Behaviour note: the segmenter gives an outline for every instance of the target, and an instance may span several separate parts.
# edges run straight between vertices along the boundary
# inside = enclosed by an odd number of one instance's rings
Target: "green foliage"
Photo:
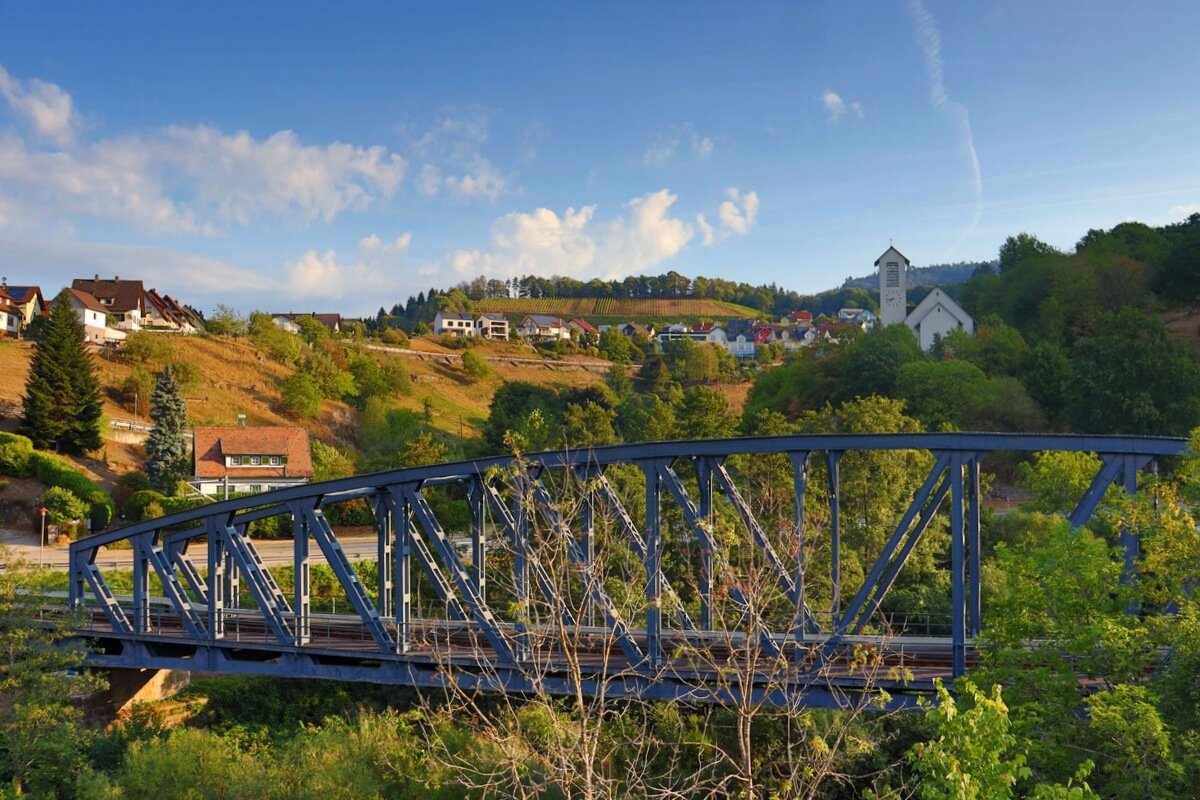
[[[625,336],[617,326],[612,326],[601,333],[599,340],[599,349],[602,356],[610,361],[620,364],[627,363],[641,354],[635,353],[635,349],[629,337]]]
[[[209,334],[235,337],[244,336],[248,333],[249,326],[247,320],[232,308],[219,303],[205,320],[204,329]]]
[[[999,252],[999,267],[1001,272],[1008,272],[1023,262],[1049,255],[1061,255],[1060,251],[1029,234],[1023,232],[1014,236],[1009,236],[1001,246]]]
[[[738,421],[730,411],[728,402],[722,393],[700,386],[694,386],[685,391],[675,420],[674,438],[683,439],[705,439],[726,438],[733,435]]]
[[[324,481],[352,476],[356,473],[353,457],[348,451],[344,451],[313,438],[310,445],[314,470],[313,481]]]
[[[319,415],[322,391],[312,376],[306,372],[295,372],[285,380],[282,390],[282,398],[285,408],[294,416],[301,418],[311,418]]]
[[[1102,465],[1100,459],[1093,454],[1050,451],[1035,454],[1031,462],[1021,464],[1019,485],[1033,492],[1035,496],[1029,510],[1047,512],[1069,512],[1083,495]]]
[[[358,393],[353,375],[340,368],[328,352],[317,350],[309,354],[304,360],[302,374],[309,375],[323,397],[336,400],[353,397]]]
[[[187,412],[173,368],[169,363],[159,374],[151,403],[150,416],[154,423],[145,443],[146,454],[145,471],[152,485],[160,491],[172,495],[179,481],[191,472],[190,446],[184,436],[187,426]]]
[[[145,365],[149,363],[163,364],[170,358],[171,351],[168,343],[161,335],[145,331],[137,331],[128,336],[119,351],[121,359],[129,364]]]
[[[33,453],[33,445],[31,440],[27,437],[16,434],[0,431],[0,474],[16,477],[28,477],[32,472],[31,461]]]
[[[86,351],[83,326],[71,305],[65,289],[52,304],[46,334],[36,347],[25,389],[21,429],[39,449],[50,449],[70,453],[80,453],[100,447],[102,409],[99,384],[91,355]]]
[[[84,499],[91,507],[90,516],[93,528],[98,530],[107,525],[114,515],[115,506],[110,496],[77,471],[66,460],[48,453],[38,451],[33,453],[29,462],[35,477],[44,484],[51,487],[61,487],[68,490],[77,497]]]
[[[462,365],[464,372],[471,383],[476,383],[488,377],[492,374],[492,370],[483,357],[471,350],[465,350],[462,355]]]
[[[136,414],[145,411],[156,383],[156,377],[145,367],[139,364],[133,367],[129,376],[124,379],[120,385],[120,390],[122,398]]]
[[[407,395],[411,393],[411,380],[407,368],[397,360],[390,359],[381,364],[365,353],[358,353],[349,357],[349,368],[357,389],[357,398],[360,405],[372,397],[387,397],[394,394]]]
[[[134,522],[156,517],[147,513],[147,508],[153,504],[157,505],[161,513],[163,508],[162,504],[166,502],[166,496],[152,489],[145,489],[133,493],[124,505],[122,511],[127,520]]]
[[[47,509],[46,517],[49,524],[58,524],[86,518],[90,510],[89,504],[65,488],[56,486],[48,488],[39,502]]]
[[[583,404],[569,403],[565,407],[563,419],[563,433],[565,445],[572,449],[596,447],[615,443],[616,435],[614,424],[617,415],[615,410],[591,400],[586,400]]]
[[[304,344],[301,338],[276,325],[269,313],[255,311],[251,315],[248,328],[250,338],[255,346],[265,351],[275,359],[284,363],[293,364],[299,360]]]
[[[507,382],[495,392],[491,403],[489,416],[483,431],[485,443],[491,452],[505,452],[505,436],[508,431],[520,428],[535,409],[542,413],[544,422],[547,414],[557,409],[558,405],[556,393],[550,389],[523,382]],[[553,427],[557,427],[556,419]]]
[[[408,348],[410,343],[408,337],[402,329],[393,327],[386,327],[380,334],[380,340],[387,345],[397,347]]]

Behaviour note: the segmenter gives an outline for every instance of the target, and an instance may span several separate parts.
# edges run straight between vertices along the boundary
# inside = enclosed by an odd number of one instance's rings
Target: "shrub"
[[[119,352],[120,357],[129,363],[142,364],[149,362],[162,363],[170,357],[170,348],[162,335],[141,331],[132,334],[125,341]]]
[[[322,393],[314,378],[305,372],[296,372],[285,381],[282,392],[282,398],[285,406],[292,415],[303,418],[315,417],[319,412]]]
[[[123,509],[124,516],[129,520],[134,522],[152,518],[146,515],[146,508],[152,504],[159,505],[159,517],[163,512],[163,503],[167,500],[164,495],[152,489],[143,489],[133,493],[125,503]]]
[[[68,490],[78,498],[82,498],[91,505],[90,515],[94,530],[107,525],[115,513],[115,505],[111,497],[75,469],[66,461],[52,454],[39,451],[34,451],[29,460],[33,473],[38,480],[50,487],[58,487]]]
[[[84,518],[89,512],[89,504],[65,488],[54,486],[46,490],[40,502],[46,509],[46,518],[48,523],[58,525],[70,521]]]
[[[410,343],[408,337],[402,329],[391,327],[384,329],[380,335],[380,340],[387,345],[408,348]]]
[[[30,460],[34,451],[32,441],[27,437],[5,432],[0,432],[0,473],[16,477],[28,477],[31,473],[31,467]]]
[[[477,382],[489,376],[492,371],[484,358],[470,350],[466,350],[462,356],[462,362],[463,368],[470,382]]]

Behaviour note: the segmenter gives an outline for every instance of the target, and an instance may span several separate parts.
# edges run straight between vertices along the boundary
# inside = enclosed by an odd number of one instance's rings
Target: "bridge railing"
[[[190,663],[208,668],[421,683],[444,681],[452,671],[497,688],[520,689],[552,679],[565,691],[586,677],[593,691],[616,691],[597,676],[621,675],[621,691],[646,696],[696,697],[696,682],[713,686],[734,662],[768,682],[780,680],[776,664],[787,664],[786,685],[811,696],[832,682],[850,680],[841,670],[847,648],[869,642],[884,650],[897,641],[951,678],[967,669],[969,641],[980,631],[981,461],[994,451],[1096,452],[1102,465],[1070,516],[1076,526],[1088,519],[1112,484],[1135,492],[1138,472],[1154,459],[1186,452],[1183,439],[943,432],[939,434],[831,434],[641,444],[494,458],[369,474],[223,501],[82,539],[71,546],[71,604],[93,612],[92,634],[106,640],[108,662],[145,666]],[[857,542],[865,522],[844,506],[843,469],[869,470],[872,454],[899,454],[911,479],[904,512],[883,514],[869,555]],[[942,547],[950,568],[949,598],[924,617],[889,604],[890,593],[921,548]],[[366,508],[376,530],[374,569],[355,568],[329,520],[347,504]],[[270,570],[250,535],[256,523],[281,517],[292,533],[288,568]],[[98,559],[101,548],[119,542],[133,549],[132,593],[118,597]],[[341,614],[333,614],[314,593],[314,556],[328,563]],[[1131,570],[1138,550],[1135,532],[1123,537]]]

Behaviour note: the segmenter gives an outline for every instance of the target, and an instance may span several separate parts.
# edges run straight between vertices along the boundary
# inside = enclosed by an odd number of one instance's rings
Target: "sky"
[[[535,274],[607,279],[672,271],[817,292],[871,271],[876,257],[892,242],[917,265],[993,259],[1005,237],[1023,231],[1068,249],[1087,231],[1134,219],[1159,226],[1200,210],[1200,61],[1195,54],[1200,2],[819,2],[393,3],[368,5],[297,3],[28,3],[0,0],[0,272],[13,284],[40,283],[46,291],[93,274],[137,278],[207,312],[220,302],[237,308],[370,314],[429,287],[447,288],[464,280]]]

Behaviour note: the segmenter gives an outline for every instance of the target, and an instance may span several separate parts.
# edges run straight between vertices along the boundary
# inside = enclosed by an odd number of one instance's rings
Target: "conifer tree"
[[[145,444],[147,455],[145,470],[152,486],[166,493],[173,493],[177,482],[186,476],[190,470],[188,447],[184,434],[187,424],[185,404],[180,395],[180,384],[171,365],[167,364],[158,377],[151,402],[150,415],[155,424],[149,434]]]
[[[102,406],[99,385],[92,357],[85,347],[85,334],[83,326],[71,304],[65,289],[53,303],[42,340],[37,344],[25,390],[21,429],[38,448],[76,454],[99,448],[102,444],[101,423]]]

